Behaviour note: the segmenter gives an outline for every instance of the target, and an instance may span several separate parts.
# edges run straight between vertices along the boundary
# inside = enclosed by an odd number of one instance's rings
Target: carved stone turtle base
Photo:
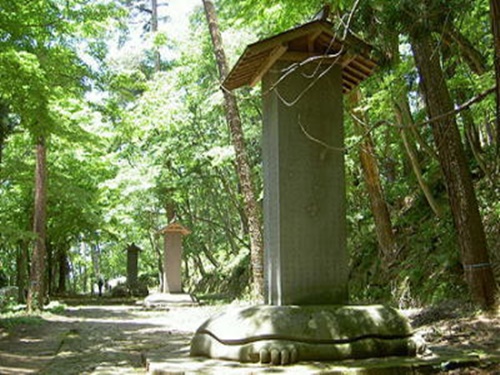
[[[385,306],[374,305],[372,306],[258,306],[228,311],[211,318],[199,327],[191,342],[191,355],[245,362],[255,362],[283,365],[312,360],[326,361],[391,356],[415,356],[419,345],[412,339],[412,331],[407,319],[396,310]]]

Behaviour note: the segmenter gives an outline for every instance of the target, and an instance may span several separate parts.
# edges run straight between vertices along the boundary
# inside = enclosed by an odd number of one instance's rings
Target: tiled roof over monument
[[[178,222],[174,222],[169,224],[160,230],[159,233],[165,234],[169,232],[172,233],[172,232],[176,232],[180,233],[184,235],[188,235],[192,232],[179,223]]]
[[[369,45],[356,37],[350,36],[343,40],[334,35],[333,24],[327,21],[318,20],[313,21],[250,45],[246,49],[223,83],[225,89],[232,90],[247,85],[252,86],[259,82],[267,71],[278,61],[286,61],[298,63],[309,60],[326,64],[342,64],[342,80],[344,94],[348,92],[373,73],[376,63],[369,57],[371,49]]]

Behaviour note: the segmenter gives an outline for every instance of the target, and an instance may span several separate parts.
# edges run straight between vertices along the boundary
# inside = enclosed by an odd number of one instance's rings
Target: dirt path
[[[16,325],[15,329],[0,328],[0,374],[28,374],[32,373],[53,374],[145,374],[145,357],[151,353],[177,358],[187,351],[192,333],[209,317],[226,308],[228,306],[171,307],[167,310],[146,310],[136,305],[105,305],[111,301],[93,301],[89,304],[71,307],[58,314],[45,314],[39,319],[30,318],[25,324]],[[412,317],[413,324],[425,339],[434,353],[453,351],[477,355],[481,362],[464,369],[448,369],[439,373],[454,374],[500,374],[500,314],[494,314],[489,316],[479,315],[449,316],[435,310],[428,310]],[[447,307],[446,313],[454,310]],[[105,303],[100,306],[94,302]]]
[[[144,353],[159,350],[172,351],[181,350],[186,347],[193,332],[204,320],[218,311],[222,307],[172,307],[167,310],[155,311],[147,311],[138,306],[96,305],[69,307],[61,314],[44,314],[43,319],[34,324],[17,326],[15,330],[0,329],[0,374],[26,374],[30,373],[57,374],[145,374]]]

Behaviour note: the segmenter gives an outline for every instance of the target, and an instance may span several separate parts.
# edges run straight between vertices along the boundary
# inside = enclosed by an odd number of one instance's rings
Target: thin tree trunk
[[[27,308],[29,312],[43,309],[46,285],[45,284],[46,260],[46,204],[47,198],[46,175],[46,151],[45,138],[41,136],[37,139],[36,152],[35,189],[33,230],[36,237],[32,257],[30,275],[30,282],[27,303]]]
[[[441,34],[444,42],[449,46],[454,45],[458,46],[460,53],[467,64],[472,71],[479,75],[483,74],[487,70],[486,65],[485,58],[464,35],[452,25],[448,25]]]
[[[226,117],[229,127],[232,141],[236,155],[236,163],[248,220],[250,240],[250,248],[252,271],[252,278],[253,290],[257,298],[263,299],[264,293],[263,260],[263,243],[261,229],[261,218],[259,206],[257,204],[251,177],[251,171],[247,156],[239,111],[235,96],[226,90],[222,90],[225,101]],[[211,0],[202,0],[203,3],[219,71],[221,82],[227,77],[229,71],[223,47],[214,5]]]
[[[429,205],[437,217],[441,217],[441,211],[435,199],[434,198],[430,189],[423,177],[422,172],[415,147],[408,138],[409,130],[402,128],[400,133],[402,138],[405,149],[409,157],[410,162],[418,183]],[[405,125],[411,127],[413,124],[413,119],[411,115],[407,98],[402,95],[401,96],[394,105],[396,118],[401,125]]]
[[[155,36],[158,30],[158,1],[156,0],[151,0],[151,8],[152,14],[151,12],[152,17],[151,22],[152,27],[151,28],[152,31],[154,36]],[[161,56],[159,50],[157,46],[154,46],[154,62],[155,72],[159,72],[161,69]]]
[[[19,303],[26,303],[26,294],[28,290],[29,261],[29,243],[26,241],[19,241],[18,245],[17,258],[16,256],[17,277],[16,284],[19,290],[18,299]]]
[[[230,196],[231,202],[237,210],[240,218],[241,228],[244,234],[249,234],[248,222],[248,218],[246,217],[245,208],[241,203],[241,202],[238,198],[238,193],[231,189],[228,180],[225,175],[225,169],[219,167],[215,167],[216,176],[221,182],[225,191]],[[202,143],[208,143],[202,131],[197,131],[197,136],[204,141]],[[205,150],[208,151],[208,149]]]
[[[453,218],[457,234],[465,276],[473,299],[485,307],[492,307],[495,301],[496,286],[489,258],[484,230],[471,178],[456,121],[454,116],[448,116],[432,122],[432,129],[438,153],[439,160],[445,179]],[[410,41],[419,73],[422,93],[425,100],[428,117],[432,118],[453,111],[453,104],[446,83],[437,50],[437,46],[431,34],[417,36],[410,34]]]
[[[54,264],[54,247],[50,242],[46,242],[46,278],[46,295],[50,297],[53,293],[54,289],[54,277],[55,273]]]
[[[172,223],[176,219],[177,215],[176,209],[176,205],[172,198],[170,196],[165,206],[166,214],[168,223]],[[173,191],[171,193],[173,196]]]
[[[80,271],[82,290],[84,294],[87,294],[88,293],[89,281],[88,273],[89,274],[87,267],[85,265],[81,265],[80,267]]]
[[[464,121],[465,129],[465,134],[468,143],[470,147],[471,152],[474,157],[480,168],[487,177],[490,177],[491,175],[489,168],[485,162],[484,158],[481,154],[482,150],[479,140],[479,134],[476,126],[474,122]]]
[[[494,44],[494,61],[496,81],[496,110],[495,112],[496,116],[495,120],[496,128],[496,142],[497,164],[497,168],[500,168],[500,4],[498,0],[490,0],[490,13],[492,29]]]
[[[218,194],[218,193],[214,188],[210,189],[210,194],[213,198],[213,202],[218,202],[214,204],[214,208],[217,216],[218,216],[223,228],[226,235],[226,238],[231,248],[231,252],[234,254],[238,254],[240,247],[236,243],[235,238],[238,238],[238,234],[232,227],[231,223],[230,216],[225,208],[219,206]]]
[[[230,188],[229,183],[226,179],[223,172],[222,168],[216,168],[217,176],[220,180],[224,189],[229,196],[234,206],[238,212],[240,219],[241,230],[245,234],[249,233],[248,223],[248,219],[246,216],[244,207],[242,207],[241,202],[237,197],[234,191]]]
[[[8,108],[5,104],[0,102],[0,170],[1,170],[3,158],[3,152],[9,132],[8,117]]]
[[[150,244],[156,255],[157,266],[158,274],[158,278],[160,286],[160,290],[163,290],[163,277],[164,273],[163,264],[163,256],[162,247],[158,245],[158,241],[159,235],[157,231],[154,232],[154,234],[151,230],[149,233],[149,238]]]
[[[185,280],[189,280],[191,279],[191,275],[190,271],[188,258],[184,258],[183,263],[184,261],[184,266],[183,268],[185,272]]]
[[[376,234],[383,261],[385,270],[393,263],[396,252],[396,243],[391,221],[388,207],[383,192],[378,165],[375,156],[375,149],[373,140],[370,133],[367,133],[366,127],[354,120],[356,132],[360,135],[365,137],[360,144],[359,154],[364,177],[370,200],[371,208],[375,223]],[[361,94],[359,90],[355,90],[351,95],[352,110],[364,123],[368,123],[366,114],[358,109],[361,99]]]
[[[67,290],[66,287],[66,282],[69,271],[68,261],[67,256],[67,250],[65,246],[61,246],[58,250],[58,282],[57,291],[59,295],[65,294]]]
[[[98,244],[96,243],[97,244],[92,244],[90,245],[91,253],[91,259],[92,263],[93,275],[94,279],[91,280],[92,286],[91,290],[93,291],[94,290],[93,285],[95,281],[96,284],[98,280],[101,276],[101,269],[100,265],[101,261],[100,252],[100,248]]]
[[[405,129],[402,129],[400,134],[402,138],[405,149],[409,157],[412,169],[417,179],[417,181],[429,205],[436,216],[440,217],[442,213],[435,199],[434,198],[430,189],[423,177],[417,155],[413,146],[407,136]]]
[[[464,141],[466,153],[470,151],[476,160],[479,166],[486,176],[489,178],[490,174],[488,168],[480,154],[481,147],[477,133],[477,129],[470,109],[467,108],[460,111],[460,115],[464,125]],[[442,35],[448,47],[454,42],[459,45],[461,52],[472,71],[479,75],[483,74],[486,70],[485,64],[481,55],[458,31],[453,32],[461,36],[453,38],[451,41],[446,42],[446,36]],[[455,76],[458,63],[453,58],[452,52],[451,48],[444,47],[442,52],[444,60],[450,60],[455,62],[448,65],[445,71],[447,79]],[[459,103],[464,103],[468,100],[465,90],[458,86],[454,91],[454,95]],[[477,56],[476,58],[472,57],[467,58],[465,55],[472,56]]]
[[[203,244],[202,246],[202,250],[204,254],[213,266],[217,269],[221,266],[220,265],[210,251],[206,244]]]
[[[202,278],[204,278],[208,275],[207,274],[203,265],[203,263],[199,255],[200,254],[194,253],[193,256],[194,261],[199,271]]]
[[[483,173],[489,178],[491,173],[482,156],[481,155],[481,147],[478,136],[476,124],[475,124],[473,115],[469,109],[465,109],[460,113],[462,120],[464,124],[465,140],[470,147],[470,150]],[[466,101],[466,96],[464,91],[459,87],[456,91],[457,99],[462,103]]]

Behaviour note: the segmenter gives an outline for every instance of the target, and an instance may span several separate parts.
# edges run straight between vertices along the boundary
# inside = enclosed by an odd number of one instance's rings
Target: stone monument
[[[263,152],[264,164],[264,225],[265,261],[268,296],[268,303],[275,305],[335,304],[346,303],[348,299],[347,282],[348,273],[346,247],[346,227],[342,112],[341,69],[340,65],[304,65],[277,86],[281,97],[272,89],[290,63],[278,61],[264,76],[262,86],[263,92],[270,92],[263,97],[264,107]],[[307,89],[306,95],[294,105],[289,107],[281,99],[291,102]],[[314,69],[319,71],[315,74],[324,75],[308,89]],[[319,143],[307,138],[307,134],[330,145],[330,149]]]
[[[152,294],[145,299],[144,304],[147,307],[160,307],[172,304],[192,304],[194,301],[190,295],[183,292],[182,283],[182,269],[183,237],[191,233],[189,230],[177,222],[173,222],[159,231],[164,235],[163,270],[162,281],[162,288],[161,293]]]
[[[163,267],[164,271],[162,289],[162,293],[182,293],[182,282],[181,278],[183,246],[182,245],[183,237],[189,234],[191,232],[179,223],[173,222],[160,231],[164,236],[164,254]]]
[[[353,36],[342,40],[334,35],[332,23],[317,20],[248,46],[224,82],[225,89],[231,90],[262,81],[263,99],[264,225],[266,297],[268,305],[228,311],[210,319],[199,328],[191,341],[191,355],[250,362],[288,364],[303,360],[329,360],[415,354],[416,349],[409,324],[397,310],[383,306],[348,306],[348,258],[346,248],[346,223],[344,166],[343,93],[347,93],[372,73],[377,64],[370,59],[370,47]]]
[[[133,290],[137,288],[138,270],[138,255],[140,251],[143,251],[133,243],[127,247],[127,284],[129,289]]]

